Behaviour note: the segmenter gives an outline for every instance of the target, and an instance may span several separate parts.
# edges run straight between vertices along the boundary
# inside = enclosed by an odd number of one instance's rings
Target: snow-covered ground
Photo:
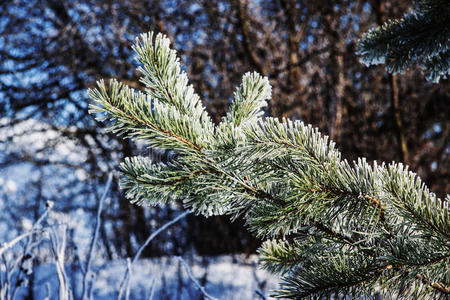
[[[258,268],[256,264],[256,256],[247,257],[241,256],[204,257],[194,256],[185,260],[189,265],[193,275],[204,287],[208,294],[219,299],[262,299],[254,291],[259,290],[267,296],[270,295],[270,291],[277,287],[279,279],[265,271]],[[153,287],[153,299],[202,299],[200,292],[188,275],[183,265],[174,257],[159,258],[139,260],[133,267],[130,288],[130,299],[149,299]],[[94,275],[93,298],[101,300],[116,299],[120,285],[127,267],[125,261],[114,261],[102,266],[93,266]],[[51,263],[35,267],[34,292],[34,299],[58,299],[58,281],[55,266]],[[66,269],[72,289],[77,292],[76,299],[80,297],[82,286],[82,276],[77,267],[74,272],[70,265],[66,265]],[[23,287],[17,299],[24,299],[27,289]]]

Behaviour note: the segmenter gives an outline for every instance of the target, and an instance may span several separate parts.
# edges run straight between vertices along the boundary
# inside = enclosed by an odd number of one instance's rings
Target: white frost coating
[[[373,57],[369,58],[361,57],[359,61],[367,67],[374,65],[385,64],[385,58],[384,56],[381,56],[377,57]]]

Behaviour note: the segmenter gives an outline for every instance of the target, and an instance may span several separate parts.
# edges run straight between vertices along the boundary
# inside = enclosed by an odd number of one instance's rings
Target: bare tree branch
[[[188,265],[184,260],[182,257],[178,256],[177,258],[183,265],[189,277],[194,284],[200,291],[205,298],[212,300],[218,300],[218,299],[208,294],[203,286],[201,286],[197,279],[194,277],[189,266]]]

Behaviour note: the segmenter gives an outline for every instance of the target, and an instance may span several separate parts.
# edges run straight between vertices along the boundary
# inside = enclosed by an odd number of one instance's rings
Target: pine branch
[[[386,70],[391,73],[403,72],[413,65],[418,65],[424,69],[428,79],[438,83],[441,78],[446,78],[450,73],[450,58],[448,54],[450,46],[450,9],[447,1],[443,0],[430,0],[426,1],[418,1],[415,10],[411,13],[405,14],[400,20],[390,20],[381,26],[366,33],[359,42],[359,49],[358,54],[361,55],[361,62],[367,65],[380,64],[386,64]]]
[[[241,85],[237,89],[234,94],[234,99],[230,107],[230,109],[223,123],[231,123],[236,127],[253,122],[260,118],[263,114],[262,108],[268,105],[266,101],[271,98],[271,87],[267,77],[262,77],[257,72],[244,74]]]
[[[293,271],[293,276],[285,276],[280,289],[276,291],[275,298],[304,298],[309,297],[315,299],[321,299],[325,296],[333,295],[335,298],[349,296],[355,298],[367,295],[371,289],[371,283],[377,279],[383,271],[383,267],[373,263],[370,258],[368,259],[363,255],[356,255],[348,252],[344,255],[336,254],[332,256],[328,256],[317,260],[317,256],[304,263]]]
[[[89,90],[89,94],[92,99],[97,102],[97,105],[91,105],[90,113],[105,113],[108,115],[96,117],[98,121],[112,120],[108,129],[119,135],[126,134],[127,137],[145,140],[149,145],[169,149],[177,149],[187,151],[192,150],[201,151],[201,147],[197,144],[204,144],[202,130],[205,130],[197,119],[185,115],[181,115],[174,107],[157,101],[142,93],[129,88],[114,80],[110,81],[109,91],[108,92],[102,80],[98,84],[98,89]]]
[[[171,200],[177,199],[179,195],[187,191],[194,177],[207,171],[204,170],[192,170],[175,163],[171,163],[167,164],[163,163],[154,164],[148,159],[141,157],[134,157],[130,158],[126,158],[124,162],[120,165],[120,170],[123,175],[120,184],[121,188],[126,189],[126,197],[130,199],[133,203],[144,204],[151,204],[164,203]]]
[[[137,92],[112,80],[108,92],[103,83],[89,94],[98,104],[93,106],[93,112],[100,114],[99,120],[109,120],[110,130],[131,138],[144,140],[151,147],[173,149],[179,154],[168,162],[156,164],[142,157],[127,158],[121,166],[121,188],[125,189],[127,197],[139,204],[155,204],[180,199],[187,209],[202,215],[228,214],[235,218],[242,215],[250,229],[263,239],[270,239],[260,250],[262,265],[272,272],[284,274],[284,283],[276,296],[293,298],[304,297],[315,298],[345,296],[361,297],[373,294],[378,288],[383,295],[395,294],[399,297],[445,297],[450,281],[449,271],[446,267],[450,253],[450,220],[447,200],[442,201],[429,191],[419,178],[401,165],[368,164],[364,157],[351,164],[343,159],[332,141],[315,129],[300,122],[286,119],[262,118],[267,98],[271,95],[268,80],[254,73],[247,73],[237,90],[229,112],[218,126],[213,125],[181,69],[175,51],[169,49],[168,39],[150,34],[140,36],[135,46],[143,75],[142,82],[147,86],[146,93]]]
[[[430,192],[415,173],[411,172],[401,164],[391,164],[386,171],[384,186],[387,192],[392,194],[391,203],[405,219],[405,221],[419,228],[427,233],[431,236],[440,235],[447,240],[450,239],[450,215],[448,203],[437,198],[435,194]]]
[[[170,41],[167,37],[160,33],[153,39],[153,32],[141,34],[136,40],[133,49],[137,55],[137,60],[143,65],[137,69],[145,76],[140,80],[147,87],[146,92],[153,98],[161,102],[173,105],[181,114],[192,115],[194,119],[200,119],[200,122],[206,127],[212,127],[213,125],[202,104],[199,97],[194,91],[192,85],[188,85],[188,79],[186,73],[181,71],[179,60],[176,55],[176,51],[170,48]]]

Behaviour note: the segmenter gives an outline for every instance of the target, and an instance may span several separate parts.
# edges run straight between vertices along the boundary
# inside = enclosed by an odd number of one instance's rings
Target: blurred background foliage
[[[355,53],[358,40],[364,32],[388,19],[400,17],[413,6],[409,1],[323,1],[264,0],[190,1],[124,0],[120,1],[90,0],[16,0],[0,2],[0,176],[3,187],[0,197],[3,201],[0,227],[20,231],[26,221],[35,219],[43,209],[45,201],[54,200],[58,209],[71,218],[94,217],[97,200],[108,175],[126,156],[143,155],[165,160],[170,153],[161,153],[107,133],[88,113],[86,89],[95,85],[95,81],[101,78],[115,78],[135,88],[142,89],[130,46],[137,34],[152,30],[164,33],[170,37],[182,60],[191,82],[216,122],[225,114],[233,92],[245,72],[254,70],[268,77],[273,87],[273,98],[267,110],[273,116],[300,119],[317,127],[335,141],[345,157],[350,160],[363,156],[371,160],[404,162],[422,177],[431,190],[442,196],[450,190],[450,112],[448,79],[438,84],[428,83],[418,69],[399,75],[386,74],[383,66],[366,68]],[[227,217],[204,218],[199,216],[191,216],[183,223],[168,230],[147,248],[145,256],[180,254],[193,250],[202,255],[212,255],[228,253],[253,253],[260,243],[245,230],[242,220],[231,223]],[[171,218],[181,207],[161,208],[139,207],[128,203],[118,187],[114,185],[101,230],[102,249],[108,258],[131,256],[150,233]],[[71,233],[77,236],[77,227],[73,226]]]

